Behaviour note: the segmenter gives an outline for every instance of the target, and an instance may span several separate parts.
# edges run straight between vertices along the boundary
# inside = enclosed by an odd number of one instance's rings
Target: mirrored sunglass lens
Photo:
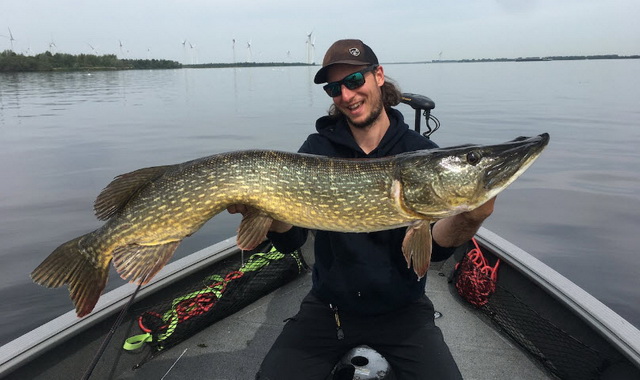
[[[360,87],[365,84],[364,73],[372,70],[368,68],[368,69],[358,72],[349,75],[340,81],[336,82],[329,83],[323,87],[326,93],[331,97],[335,97],[341,95],[341,86],[344,84],[347,88],[351,90],[356,89]]]
[[[339,95],[341,91],[340,84],[341,83],[335,82],[327,84],[323,87],[327,94],[331,97],[335,97]]]
[[[364,76],[361,72],[357,72],[357,73],[352,74],[343,79],[343,82],[346,87],[351,90],[355,89],[363,85],[364,83]]]

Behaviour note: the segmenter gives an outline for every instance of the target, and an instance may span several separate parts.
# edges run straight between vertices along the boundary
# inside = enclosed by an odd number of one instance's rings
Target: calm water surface
[[[0,345],[71,309],[67,289],[46,289],[31,283],[28,274],[59,244],[101,226],[92,213],[92,203],[99,192],[114,176],[143,167],[175,163],[223,151],[253,148],[265,148],[295,151],[313,128],[315,119],[325,113],[330,101],[319,86],[312,85],[312,67],[69,73],[0,74],[0,300]],[[640,268],[635,240],[640,230],[640,60],[406,65],[385,65],[386,74],[398,82],[404,91],[426,94],[436,101],[435,114],[443,124],[432,138],[442,146],[470,143],[498,143],[520,136],[550,132],[551,144],[534,166],[499,197],[495,213],[484,225],[534,255],[593,294],[631,322],[640,327]],[[199,232],[182,243],[176,258],[233,235],[240,219],[225,213],[216,217]],[[125,283],[112,271],[108,290]],[[408,120],[413,120],[413,110],[400,106]]]

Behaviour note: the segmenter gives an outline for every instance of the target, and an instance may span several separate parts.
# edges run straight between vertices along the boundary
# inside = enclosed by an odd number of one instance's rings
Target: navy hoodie
[[[369,233],[342,233],[317,230],[315,242],[315,263],[313,269],[313,283],[312,292],[327,304],[331,303],[343,311],[364,315],[378,315],[396,310],[421,297],[424,292],[426,276],[419,281],[412,268],[408,268],[401,249],[406,227],[396,229]],[[342,158],[371,158],[389,156],[409,151],[438,148],[436,144],[408,127],[399,111],[390,108],[389,112],[390,126],[377,148],[367,154],[359,147],[352,135],[344,117],[338,119],[327,116],[318,119],[316,123],[317,133],[311,134],[300,148],[299,152]],[[307,230],[296,227],[283,234],[271,232],[268,236],[279,251],[290,252],[300,247],[306,239]],[[453,252],[454,248],[442,248],[433,242],[432,261],[439,261],[448,258]]]

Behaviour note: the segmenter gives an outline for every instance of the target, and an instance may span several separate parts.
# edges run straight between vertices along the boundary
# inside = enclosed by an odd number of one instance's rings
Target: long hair
[[[402,94],[397,84],[392,80],[385,75],[385,81],[381,87],[381,97],[385,110],[388,112],[390,108],[395,106],[399,104],[401,100]],[[331,104],[331,105],[328,111],[328,115],[334,118],[338,118],[344,115],[342,112],[338,110],[335,104]]]

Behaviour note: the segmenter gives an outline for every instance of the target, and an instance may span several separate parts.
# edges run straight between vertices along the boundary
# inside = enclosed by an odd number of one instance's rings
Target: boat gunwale
[[[640,330],[585,290],[541,261],[522,249],[491,231],[482,226],[476,235],[477,241],[493,253],[558,300],[592,328],[599,333],[637,367],[640,368]]]
[[[137,285],[129,283],[121,286],[102,295],[93,312],[89,315],[81,319],[77,317],[74,309],[40,326],[0,347],[0,377],[12,371],[33,358],[112,316],[122,309],[136,289]],[[236,245],[236,237],[234,236],[200,250],[165,266],[154,278],[150,283],[140,289],[136,297],[136,301],[142,300],[147,296],[188,276],[207,266],[231,256],[239,251]]]

